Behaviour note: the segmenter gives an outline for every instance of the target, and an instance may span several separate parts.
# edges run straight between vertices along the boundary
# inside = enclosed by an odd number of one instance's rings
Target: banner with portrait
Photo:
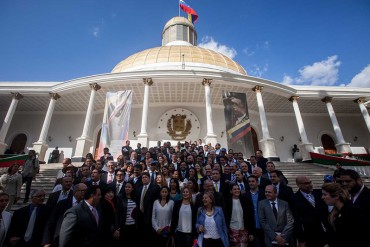
[[[128,135],[132,102],[132,93],[131,89],[126,91],[111,92],[107,92],[102,126],[101,135],[99,146],[99,157],[103,155],[103,148],[108,147],[110,152],[115,160],[120,153],[121,155],[121,149],[125,144],[126,140],[128,140]]]
[[[240,93],[224,91],[223,95],[224,113],[225,117],[227,138],[228,148],[233,150],[235,152],[242,152],[245,157],[249,157],[254,154],[250,120],[248,111],[246,93]]]

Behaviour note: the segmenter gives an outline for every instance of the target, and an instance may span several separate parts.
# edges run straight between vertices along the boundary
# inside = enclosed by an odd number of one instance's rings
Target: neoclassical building
[[[65,157],[71,157],[75,160],[81,160],[88,152],[95,153],[100,137],[106,93],[127,90],[132,90],[132,106],[128,136],[133,147],[138,141],[144,146],[154,146],[158,140],[177,142],[167,132],[168,117],[176,113],[185,113],[192,124],[190,133],[186,136],[186,140],[202,139],[206,143],[218,143],[227,148],[223,99],[221,93],[225,91],[246,93],[253,140],[254,149],[262,149],[265,157],[287,161],[292,160],[292,146],[297,143],[305,160],[310,158],[308,152],[329,153],[365,153],[370,151],[370,117],[366,105],[370,100],[370,88],[327,87],[311,86],[287,86],[265,79],[252,77],[235,61],[215,51],[197,47],[197,34],[192,23],[182,17],[174,17],[165,24],[162,34],[162,46],[148,49],[134,54],[118,63],[111,72],[60,82],[0,82],[0,117],[3,121],[0,132],[0,154],[10,146],[15,152],[32,148],[38,151],[40,160],[44,160],[57,145]]]

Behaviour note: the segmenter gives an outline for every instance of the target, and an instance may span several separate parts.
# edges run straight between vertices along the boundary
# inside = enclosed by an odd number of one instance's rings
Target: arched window
[[[335,145],[335,143],[333,139],[329,135],[325,134],[324,133],[321,137],[322,146],[323,146],[325,154],[336,154],[337,152]]]

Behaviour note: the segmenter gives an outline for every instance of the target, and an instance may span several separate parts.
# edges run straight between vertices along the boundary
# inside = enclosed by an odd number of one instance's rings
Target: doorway
[[[322,145],[324,149],[325,154],[337,154],[337,150],[336,149],[334,140],[329,135],[325,134],[323,134],[321,138]]]
[[[255,128],[251,128],[252,139],[253,143],[254,152],[255,154],[256,150],[260,150],[259,145],[257,134],[255,130],[253,129]]]
[[[13,140],[11,144],[10,148],[15,154],[19,154],[24,153],[24,150],[26,146],[27,140],[27,136],[25,134],[21,133],[21,134],[16,135]]]

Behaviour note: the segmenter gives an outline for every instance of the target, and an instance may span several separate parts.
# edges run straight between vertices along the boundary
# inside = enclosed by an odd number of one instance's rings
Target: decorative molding
[[[97,91],[102,88],[101,87],[98,83],[92,83],[94,84],[89,84],[91,89]]]
[[[322,102],[327,103],[331,103],[333,98],[334,97],[325,96],[327,97],[325,97],[322,99],[321,100]]]
[[[10,93],[12,94],[14,99],[19,100],[21,100],[24,96],[21,94],[17,92],[18,93]]]
[[[151,86],[153,83],[153,82],[152,78],[143,78],[143,81],[145,85]]]
[[[204,78],[202,82],[202,85],[204,86],[208,85],[206,86],[211,86],[213,79]]]
[[[49,93],[50,98],[55,99],[53,100],[58,100],[61,96],[59,94],[55,93]]]
[[[298,101],[299,97],[300,96],[292,96],[288,99],[290,102],[297,101]]]
[[[262,92],[263,86],[256,85],[256,86],[252,88],[253,91],[257,93],[258,92]]]
[[[364,97],[360,97],[356,99],[355,98],[354,102],[360,104],[364,104],[366,102],[366,98]]]

